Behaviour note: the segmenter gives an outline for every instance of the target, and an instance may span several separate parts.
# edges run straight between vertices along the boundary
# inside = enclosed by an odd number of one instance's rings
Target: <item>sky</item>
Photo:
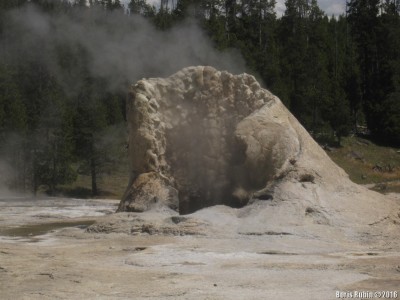
[[[333,14],[337,16],[338,15],[343,14],[345,11],[345,4],[346,0],[318,0],[318,3],[321,9],[329,16]],[[277,2],[276,8],[277,10],[277,15],[280,16],[284,13],[285,9],[285,3],[284,5],[285,0],[276,0]],[[158,7],[160,0],[147,0],[147,2],[153,4]],[[129,0],[122,0],[121,3],[126,4],[124,3],[129,3]]]
[[[318,4],[321,9],[329,16],[333,15],[331,14],[338,15],[343,14],[345,11],[345,4],[346,0],[318,0]],[[278,16],[282,15],[285,9],[285,3],[284,5],[285,0],[277,0],[277,5],[276,7]]]

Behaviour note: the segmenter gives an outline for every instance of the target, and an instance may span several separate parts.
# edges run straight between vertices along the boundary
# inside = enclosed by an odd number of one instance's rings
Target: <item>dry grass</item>
[[[376,190],[382,192],[400,192],[400,149],[380,146],[375,144],[368,140],[356,137],[343,138],[342,147],[338,148],[334,148],[327,152],[331,159],[346,171],[349,175],[351,180],[359,184],[369,184]],[[110,174],[103,174],[98,178],[99,198],[121,199],[122,196],[127,186],[129,177],[128,162],[127,158],[123,158],[115,167]],[[66,196],[85,198],[91,197],[91,180],[90,176],[84,175],[79,175],[77,179],[73,184],[61,186],[59,191]]]
[[[127,187],[129,178],[129,173],[127,159],[128,158],[120,160],[113,170],[106,174],[99,174],[97,179],[98,195],[94,198],[121,199]],[[67,185],[63,185],[58,187],[59,194],[65,196],[69,197],[84,198],[93,198],[91,188],[91,176],[87,175],[78,175],[77,180],[71,184]]]
[[[327,152],[331,159],[346,171],[349,175],[351,180],[360,184],[384,184],[376,187],[377,190],[385,192],[396,190],[400,190],[400,149],[396,148],[380,146],[375,144],[368,140],[357,137],[348,137],[343,140],[342,147],[333,149]]]

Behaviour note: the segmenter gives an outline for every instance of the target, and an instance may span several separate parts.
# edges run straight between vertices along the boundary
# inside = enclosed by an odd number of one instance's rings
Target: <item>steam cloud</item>
[[[80,84],[75,76],[71,75],[66,77],[65,72],[61,72],[59,59],[56,55],[56,50],[60,47],[80,47],[86,50],[91,75],[106,78],[111,89],[119,89],[129,83],[133,83],[144,77],[157,77],[169,75],[184,67],[192,65],[210,65],[234,73],[245,71],[245,62],[235,51],[221,52],[214,49],[210,40],[194,21],[188,20],[167,31],[160,31],[141,16],[121,17],[121,12],[106,13],[97,9],[82,9],[66,14],[50,16],[29,5],[20,9],[10,12],[7,17],[11,24],[7,29],[8,35],[6,41],[0,41],[6,53],[15,53],[7,60],[18,60],[22,56],[28,56],[45,64],[50,71],[69,92]]]
[[[89,72],[91,76],[104,78],[107,84],[105,88],[112,92],[125,92],[128,86],[145,77],[163,77],[168,76],[184,67],[194,65],[209,65],[234,73],[241,73],[245,71],[245,63],[239,53],[232,50],[223,52],[215,50],[211,41],[194,20],[187,20],[166,31],[157,30],[149,21],[137,15],[124,16],[119,12],[106,12],[100,9],[75,8],[67,13],[47,14],[32,5],[26,5],[3,15],[5,21],[0,42],[0,62],[4,65],[21,65],[31,62],[38,62],[38,66],[46,68],[48,72],[60,85],[66,94],[73,97],[77,95],[84,86],[82,71]],[[14,172],[4,157],[0,157],[0,176],[5,180],[0,180],[0,193],[7,193],[7,179],[13,177]],[[63,56],[59,54],[63,51],[75,54],[72,59],[68,61],[68,54]],[[87,66],[90,70],[81,70],[82,66]],[[51,114],[51,107],[49,110],[43,114]],[[81,60],[74,64],[74,59]],[[12,144],[9,137],[7,143]]]

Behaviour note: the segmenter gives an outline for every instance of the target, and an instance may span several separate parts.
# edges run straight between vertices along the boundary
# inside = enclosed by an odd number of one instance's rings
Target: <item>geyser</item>
[[[117,210],[141,212],[155,208],[161,213],[168,207],[185,214],[213,205],[222,204],[234,207],[246,206],[238,210],[229,210],[231,215],[236,215],[242,221],[241,230],[247,232],[269,231],[273,228],[289,232],[298,226],[315,226],[317,232],[322,224],[350,230],[345,234],[353,234],[356,228],[370,228],[383,225],[398,231],[400,213],[398,204],[390,199],[351,182],[346,173],[333,162],[277,97],[261,87],[251,75],[234,75],[208,67],[188,67],[165,79],[160,78],[141,80],[131,88],[127,102],[130,166],[131,173],[129,185]],[[215,222],[206,216],[211,209],[198,212],[196,216]],[[171,226],[171,219],[167,218],[167,226]]]
[[[278,178],[295,162],[300,149],[298,135],[291,125],[288,118],[289,113],[281,103],[279,99],[266,90],[261,88],[253,76],[247,74],[233,75],[227,72],[221,72],[211,67],[191,67],[182,70],[166,79],[155,79],[141,80],[130,89],[127,105],[127,113],[129,136],[129,152],[131,164],[131,173],[129,185],[119,207],[119,211],[146,211],[154,205],[165,205],[184,214],[192,212],[201,208],[218,204],[240,207],[245,205],[253,198],[270,200],[273,196],[268,188]]]

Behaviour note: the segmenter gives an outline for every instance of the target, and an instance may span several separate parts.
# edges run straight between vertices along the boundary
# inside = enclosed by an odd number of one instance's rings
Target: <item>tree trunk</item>
[[[33,162],[32,173],[32,188],[33,196],[36,197],[37,195],[38,186],[37,173],[37,158],[36,149],[34,149],[33,152],[33,159],[32,164]]]
[[[92,157],[90,160],[91,178],[92,196],[96,196],[98,194],[96,172],[96,163],[95,158]]]

